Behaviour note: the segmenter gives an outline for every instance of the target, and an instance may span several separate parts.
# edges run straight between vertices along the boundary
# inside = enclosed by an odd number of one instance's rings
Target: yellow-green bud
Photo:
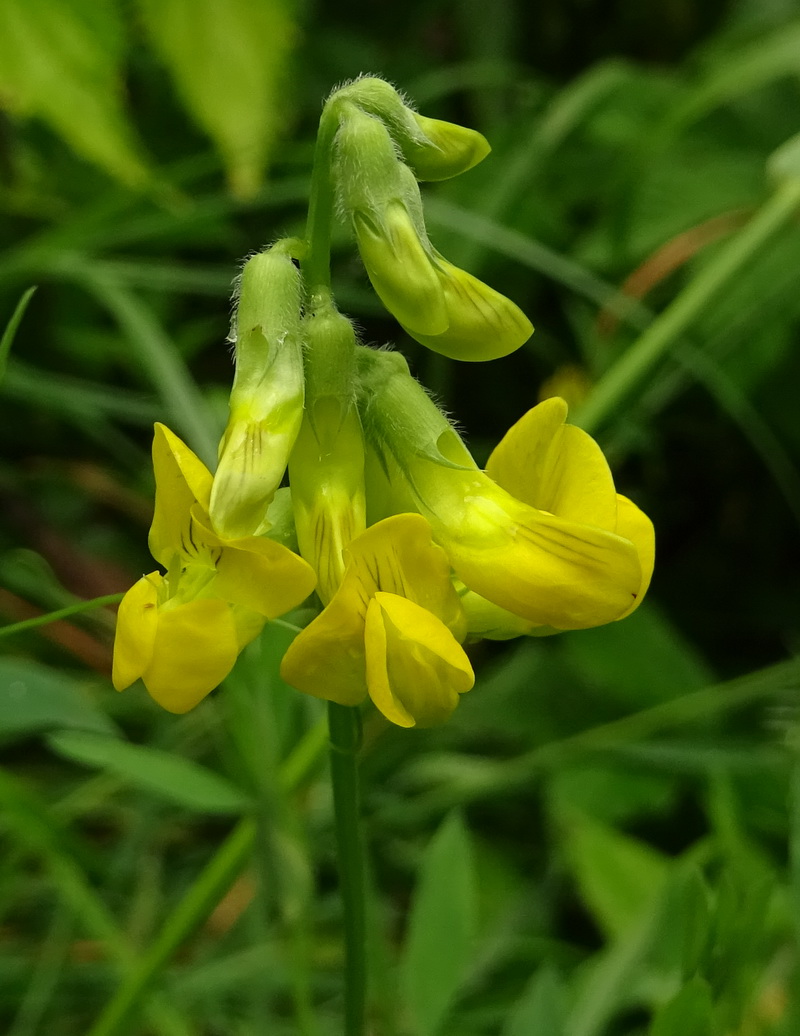
[[[463,361],[483,361],[503,357],[519,348],[531,335],[534,329],[528,318],[516,304],[472,275],[448,262],[436,252],[434,262],[444,297],[448,321],[448,327],[439,334],[422,333],[414,326],[397,317],[409,335],[426,347],[447,357]]]
[[[313,567],[318,576],[317,593],[326,605],[338,588],[344,573],[343,549],[366,528],[364,481],[364,447],[361,425],[354,405],[342,416],[337,401],[329,397],[316,400],[317,427],[338,429],[336,436],[325,435],[324,447],[316,436],[309,419],[304,420],[290,459],[289,474],[298,543],[301,556]],[[327,413],[329,404],[334,412]]]
[[[372,285],[388,310],[402,323],[424,333],[435,335],[445,331],[448,325],[442,289],[431,260],[432,252],[425,230],[418,185],[412,173],[400,160],[387,130],[382,122],[349,105],[336,138],[334,174],[340,206],[352,221],[360,253]]]
[[[467,171],[487,156],[491,149],[483,135],[474,130],[451,123],[421,116],[409,106],[395,88],[383,80],[372,77],[363,77],[343,88],[336,96],[345,98],[384,122],[407,163],[419,180],[432,181],[446,179]]]
[[[289,455],[298,433],[303,414],[304,386],[301,315],[302,280],[288,250],[279,244],[248,259],[241,276],[235,334],[236,350],[236,370],[230,398],[230,417],[220,445],[219,463],[211,494],[210,514],[216,533],[227,540],[265,533],[269,527],[267,509],[287,467]]]
[[[304,321],[304,336],[306,343],[305,372],[306,380],[306,414],[322,447],[326,448],[338,433],[342,420],[354,402],[355,388],[355,360],[356,338],[352,322],[339,312],[329,294],[321,294],[311,298]]]

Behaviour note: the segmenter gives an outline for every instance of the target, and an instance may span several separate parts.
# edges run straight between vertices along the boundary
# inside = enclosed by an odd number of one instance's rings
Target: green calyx
[[[371,350],[362,347],[357,350],[356,358],[359,381],[359,403],[366,440],[380,456],[391,455],[405,476],[412,482],[414,465],[422,459],[450,469],[475,470],[476,465],[459,435],[425,390],[410,374],[407,363],[399,353]]]

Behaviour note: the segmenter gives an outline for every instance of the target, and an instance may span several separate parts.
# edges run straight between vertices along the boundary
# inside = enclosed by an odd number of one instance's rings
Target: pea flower
[[[517,633],[544,626],[559,630],[586,628],[623,618],[637,606],[648,587],[654,559],[654,538],[651,521],[627,498],[617,495],[609,468],[597,444],[583,430],[565,425],[566,403],[553,398],[532,409],[509,431],[491,457],[485,473],[478,468],[459,436],[396,357],[361,354],[365,376],[365,421],[378,449],[392,454],[414,507],[429,520],[435,541],[445,549],[457,577],[470,590],[527,623]]]
[[[150,695],[169,712],[184,713],[194,707],[229,674],[240,651],[261,631],[265,622],[297,606],[313,591],[315,578],[312,570],[304,561],[283,545],[258,535],[225,540],[212,531],[208,512],[212,488],[212,475],[190,449],[166,427],[156,423],[152,457],[156,482],[155,510],[149,538],[150,553],[167,571],[147,574],[128,591],[119,607],[112,674],[113,685],[120,692],[141,677]]]
[[[457,704],[459,695],[471,689],[475,676],[460,642],[466,630],[463,612],[450,578],[450,565],[444,552],[432,542],[429,524],[418,514],[398,514],[369,527],[345,549],[346,568],[341,586],[323,612],[294,639],[282,661],[281,676],[298,690],[345,705],[357,705],[368,696],[391,722],[404,727],[425,726],[445,721]]]

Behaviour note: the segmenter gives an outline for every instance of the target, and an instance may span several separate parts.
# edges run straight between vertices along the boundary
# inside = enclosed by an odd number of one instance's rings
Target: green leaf
[[[568,819],[566,847],[567,856],[584,901],[600,925],[611,939],[627,935],[650,909],[666,884],[670,863],[660,854],[645,844],[606,826],[575,814]]]
[[[692,646],[651,602],[647,602],[622,623],[613,623],[601,628],[582,631],[580,636],[571,636],[563,642],[570,661],[590,685],[600,687],[616,699],[639,709],[662,702],[714,683],[713,673]]]
[[[466,973],[477,923],[477,899],[473,856],[468,832],[460,815],[454,812],[446,818],[428,845],[421,864],[419,880],[414,896],[403,963],[403,974],[408,1002],[420,1036],[432,1036],[439,1031]]]
[[[7,366],[8,358],[17,330],[29,303],[36,289],[35,285],[24,292],[7,324],[0,341],[0,382],[4,378]]]
[[[281,128],[287,102],[282,89],[287,63],[296,36],[289,0],[225,0],[140,0],[140,10],[153,44],[168,67],[186,108],[214,142],[225,163],[233,192],[242,197],[252,196],[260,185],[276,132]]]
[[[0,657],[0,741],[23,737],[32,733],[66,727],[112,734],[115,726],[106,716],[93,707],[80,682],[32,661]]]
[[[651,1026],[649,1036],[712,1036],[712,1003],[708,984],[700,978],[694,978],[681,989],[674,998],[665,1005],[656,1015]]]
[[[48,737],[48,744],[57,753],[73,761],[112,773],[130,782],[141,789],[174,802],[190,810],[209,813],[240,813],[247,808],[247,799],[231,782],[193,761],[159,750],[132,744],[116,738],[86,733],[65,731]]]
[[[4,105],[19,114],[40,117],[77,152],[129,185],[138,186],[148,179],[148,171],[138,151],[135,136],[121,103],[119,65],[123,41],[123,27],[115,5],[91,0],[50,0],[46,3],[32,3],[27,0],[5,0],[0,6],[0,97]]]
[[[548,968],[543,968],[535,974],[527,986],[521,998],[514,1006],[502,1031],[501,1036],[565,1036],[565,993],[562,982],[557,973]]]

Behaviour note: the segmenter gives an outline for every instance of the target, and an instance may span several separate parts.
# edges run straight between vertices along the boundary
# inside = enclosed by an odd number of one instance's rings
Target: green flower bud
[[[355,405],[355,333],[351,322],[337,311],[329,295],[321,294],[312,299],[304,321],[306,344],[306,413],[289,462],[290,483],[299,551],[318,574],[317,591],[325,604],[334,596],[344,574],[344,548],[365,529],[364,446],[360,422]]]
[[[395,88],[383,80],[372,77],[364,77],[350,84],[337,93],[336,97],[345,97],[366,112],[382,120],[417,179],[428,181],[443,180],[463,173],[483,160],[490,153],[490,146],[483,135],[474,130],[451,123],[421,116],[409,106]]]
[[[359,250],[372,286],[388,310],[394,315],[410,336],[428,348],[456,360],[481,361],[505,356],[523,344],[534,330],[524,313],[511,301],[477,279],[447,262],[430,244],[425,230],[422,202],[414,173],[398,159],[390,135],[382,122],[349,104],[336,137],[335,175],[341,206],[352,220]]]
[[[321,294],[311,299],[304,321],[304,336],[307,343],[305,365],[306,387],[306,414],[322,447],[326,447],[335,439],[344,417],[354,402],[356,337],[352,322],[338,311],[329,295]]]
[[[398,159],[392,139],[383,123],[353,107],[349,107],[337,134],[334,173],[341,208],[352,220],[360,253],[372,285],[386,307],[402,323],[420,332],[435,335],[446,331],[448,324],[441,284],[431,261],[431,250],[425,230],[418,187],[412,172]]]
[[[236,318],[236,370],[230,398],[230,417],[220,445],[220,455],[210,500],[210,514],[216,533],[229,540],[264,533],[270,528],[266,512],[284,473],[303,415],[304,387],[301,316],[302,281],[287,248],[280,244],[249,259],[242,272]]]

